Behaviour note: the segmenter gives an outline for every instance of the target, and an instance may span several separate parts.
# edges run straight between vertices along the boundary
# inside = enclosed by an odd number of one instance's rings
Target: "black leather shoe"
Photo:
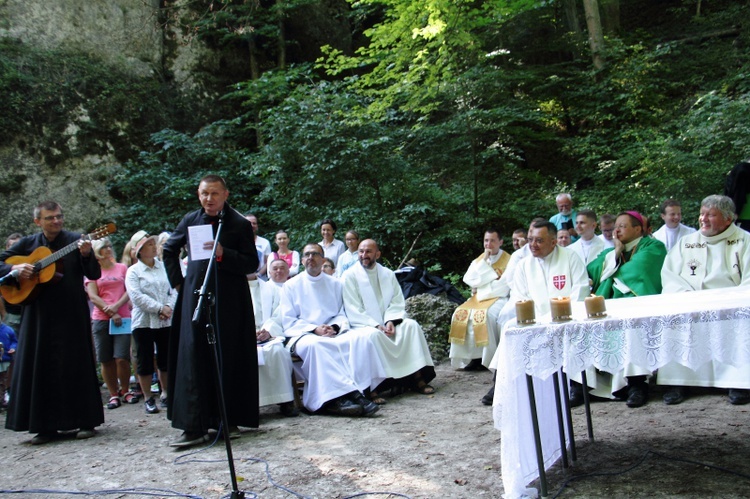
[[[569,397],[569,403],[570,407],[576,407],[580,406],[584,404],[584,399],[583,388],[581,384],[576,382],[571,382]]]
[[[493,385],[487,393],[482,397],[481,402],[481,403],[485,405],[490,406],[493,404],[494,398],[495,386],[493,383]]]
[[[684,387],[672,386],[663,396],[663,400],[665,404],[670,405],[674,405],[682,403],[686,397],[686,391]]]
[[[184,448],[210,441],[207,434],[196,432],[189,432],[185,431],[177,440],[169,444],[172,447],[180,448]]]
[[[344,397],[340,397],[327,403],[325,407],[326,412],[330,414],[344,416],[359,416],[363,414],[364,410],[362,406]]]
[[[750,402],[750,390],[744,389],[729,389],[729,399],[731,404],[736,405],[742,405],[746,404]]]
[[[628,397],[625,404],[629,407],[634,408],[640,407],[646,404],[648,397],[647,385],[643,384],[644,385],[638,384],[639,385],[629,386]]]
[[[482,359],[472,359],[463,369],[463,371],[476,371],[485,370],[486,368],[482,365],[481,360]]]
[[[295,417],[299,416],[299,411],[295,406],[294,402],[289,401],[284,403],[279,404],[279,409],[281,414],[286,417]]]
[[[362,416],[370,416],[374,414],[379,410],[380,406],[368,399],[360,392],[355,392],[351,395],[352,401],[362,407],[363,412]]]

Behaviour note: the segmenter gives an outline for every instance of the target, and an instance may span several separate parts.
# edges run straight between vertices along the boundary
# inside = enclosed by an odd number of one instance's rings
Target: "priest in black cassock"
[[[231,428],[238,426],[258,427],[258,384],[256,339],[253,308],[246,275],[255,272],[259,264],[251,223],[226,203],[229,193],[225,181],[217,175],[209,175],[200,180],[198,195],[202,208],[186,215],[163,247],[163,257],[170,283],[179,293],[170,336],[169,363],[168,417],[173,427],[184,430],[182,436],[170,445],[177,447],[186,447],[208,441],[208,430],[218,428],[221,422],[216,387],[212,346],[208,342],[204,326],[207,321],[203,317],[198,328],[193,327],[192,318],[199,297],[193,292],[201,287],[208,267],[209,259],[196,259],[191,253],[189,226],[210,225],[215,239],[220,217],[223,221],[216,252],[216,272],[212,273],[208,287],[216,299],[214,321],[219,353],[221,377],[230,429],[225,429],[224,434],[231,433]],[[182,249],[187,245],[188,251],[187,273],[183,279],[179,257]],[[214,240],[203,243],[204,250],[211,250]]]
[[[91,325],[86,293],[83,286],[84,276],[92,280],[98,279],[102,271],[92,254],[90,241],[81,239],[81,234],[63,230],[64,218],[60,204],[47,200],[34,209],[34,223],[42,229],[41,233],[24,237],[0,255],[0,277],[17,270],[22,281],[32,277],[35,267],[29,262],[9,264],[5,261],[13,256],[26,257],[39,247],[46,247],[53,253],[60,251],[57,263],[61,278],[37,285],[38,295],[23,310],[6,424],[7,429],[37,433],[30,442],[35,445],[49,442],[57,436],[59,431],[76,430],[76,438],[82,439],[94,436],[94,428],[104,422],[102,403],[91,336]]]

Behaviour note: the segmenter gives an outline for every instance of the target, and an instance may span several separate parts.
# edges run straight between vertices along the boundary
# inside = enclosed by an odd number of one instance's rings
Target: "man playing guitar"
[[[0,255],[0,278],[13,271],[20,288],[32,281],[37,281],[38,296],[24,303],[15,368],[6,423],[8,429],[36,433],[31,444],[43,444],[58,436],[58,431],[74,431],[77,439],[94,437],[94,428],[103,422],[103,411],[92,345],[88,306],[83,285],[83,276],[93,280],[100,277],[100,268],[92,253],[91,242],[80,234],[63,230],[64,216],[59,203],[46,200],[34,209],[34,223],[41,228],[41,232],[23,238]],[[52,267],[45,260],[56,263],[55,279],[38,279],[45,266]],[[40,248],[48,257],[40,261],[22,261]]]

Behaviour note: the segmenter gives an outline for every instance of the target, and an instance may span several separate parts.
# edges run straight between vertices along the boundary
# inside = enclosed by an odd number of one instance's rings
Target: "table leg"
[[[592,423],[590,406],[590,402],[588,390],[586,371],[582,371],[582,382],[584,402],[587,425],[588,436],[590,441],[594,441],[593,427]]]
[[[567,448],[565,436],[565,431],[563,419],[562,404],[561,399],[559,377],[556,371],[552,376],[554,387],[554,391],[558,428],[563,469],[567,469],[569,466],[567,452]]]
[[[574,463],[577,459],[573,427],[568,386],[568,378],[561,367],[560,372],[562,376],[562,381],[565,413],[570,444],[571,459]]]
[[[529,405],[531,413],[533,430],[534,435],[537,459],[539,472],[541,497],[547,497],[547,487],[546,474],[544,466],[544,460],[542,452],[541,437],[539,427],[532,376],[526,375],[529,400]]]

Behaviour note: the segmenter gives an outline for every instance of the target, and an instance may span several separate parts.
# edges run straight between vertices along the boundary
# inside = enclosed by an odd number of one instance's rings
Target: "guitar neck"
[[[78,249],[78,244],[79,240],[76,240],[68,245],[46,257],[40,260],[34,265],[37,272],[42,269],[52,264],[65,256]],[[90,235],[86,235],[81,238],[85,240],[90,240]]]

